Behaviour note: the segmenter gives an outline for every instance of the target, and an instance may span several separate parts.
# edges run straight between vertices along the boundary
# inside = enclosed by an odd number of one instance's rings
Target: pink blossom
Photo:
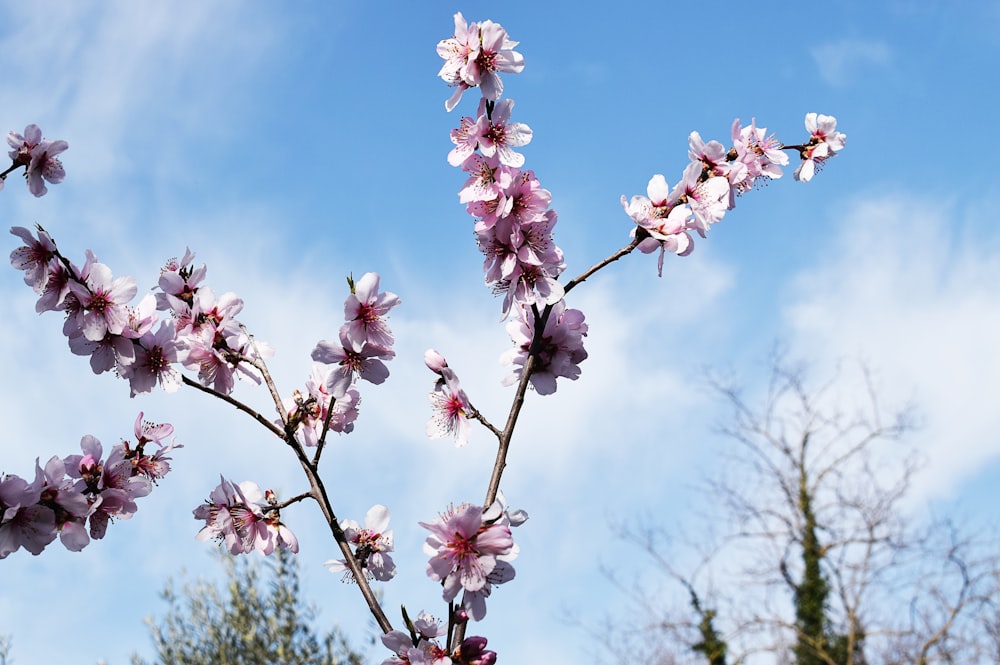
[[[169,393],[175,392],[182,383],[181,373],[173,366],[178,362],[179,343],[177,339],[173,321],[162,321],[156,332],[147,332],[134,344],[135,358],[120,374],[129,381],[131,398],[140,393],[149,393],[158,382],[162,389]]]
[[[48,233],[43,230],[39,229],[37,239],[28,229],[21,227],[11,227],[10,233],[22,239],[25,244],[12,251],[10,255],[10,264],[16,269],[25,271],[24,279],[25,283],[33,288],[36,293],[41,294],[45,289],[49,275],[49,264],[56,254],[56,247]]]
[[[354,350],[359,351],[368,341],[384,349],[390,349],[395,341],[386,321],[388,312],[394,307],[400,304],[400,299],[396,294],[389,292],[379,292],[380,277],[377,273],[369,272],[352,285],[352,292],[347,298],[344,306],[346,323],[344,327],[346,339],[350,341]]]
[[[682,256],[688,255],[694,248],[693,241],[688,231],[688,225],[691,215],[691,210],[677,199],[682,192],[676,187],[672,192],[662,174],[655,174],[647,184],[647,196],[634,195],[630,202],[622,195],[621,203],[625,211],[638,226],[632,230],[632,236],[636,235],[638,229],[646,231],[637,248],[644,253],[650,253],[659,248],[658,273],[662,275],[664,256],[667,251]]]
[[[36,463],[36,474],[35,481],[30,483],[15,475],[5,475],[0,478],[0,560],[23,547],[33,554],[38,556],[57,536],[55,515],[52,509],[38,504],[45,478],[41,468]]]
[[[433,411],[432,416],[425,427],[429,438],[434,439],[454,435],[456,446],[465,446],[469,439],[470,431],[469,416],[473,410],[465,393],[461,388],[457,375],[448,366],[444,366],[438,371],[441,376],[429,396]]]
[[[86,339],[93,341],[101,341],[108,333],[119,336],[128,323],[129,315],[125,304],[135,296],[137,289],[135,282],[131,277],[120,277],[113,280],[110,268],[104,264],[95,262],[90,267],[85,283],[71,282],[68,287],[79,302],[81,307],[76,316],[76,322]]]
[[[334,398],[339,399],[345,395],[348,388],[353,382],[355,374],[374,384],[382,384],[389,375],[389,370],[382,361],[392,359],[396,354],[390,349],[386,349],[369,342],[364,343],[360,348],[355,350],[352,343],[346,336],[345,331],[341,330],[339,344],[323,340],[318,342],[311,355],[312,359],[318,362],[338,366],[333,368],[327,383],[327,389]]]
[[[394,630],[381,636],[382,644],[393,651],[394,655],[382,661],[382,665],[454,665],[448,652],[435,641],[422,636],[416,638],[416,645],[413,637],[402,631]]]
[[[524,67],[523,56],[512,50],[518,44],[508,39],[506,31],[499,25],[489,20],[468,24],[460,12],[454,16],[455,30],[453,37],[438,42],[437,53],[446,61],[439,72],[439,77],[458,89],[444,105],[449,112],[458,104],[464,91],[472,87],[481,86],[484,99],[495,101],[502,95],[503,85],[498,72],[520,73]]]
[[[315,448],[326,424],[329,420],[329,430],[340,433],[349,433],[353,431],[360,402],[360,394],[352,383],[341,396],[334,401],[326,386],[337,369],[314,361],[311,374],[305,385],[306,392],[294,391],[291,400],[284,400],[289,422],[298,424],[295,433],[296,438],[302,445]]]
[[[535,353],[534,368],[529,379],[531,384],[540,395],[547,395],[556,392],[556,379],[560,377],[576,380],[580,375],[579,363],[587,358],[587,353],[582,344],[588,329],[583,313],[578,310],[566,308],[565,301],[561,300],[552,307],[541,334]],[[514,366],[514,371],[503,379],[503,385],[512,385],[518,382],[528,357],[537,324],[533,313],[529,308],[521,307],[517,319],[507,323],[507,330],[515,346],[501,356],[501,364]]]
[[[484,521],[482,508],[474,505],[464,504],[457,507],[452,507],[433,522],[419,524],[431,532],[424,544],[424,552],[431,557],[427,566],[427,574],[432,580],[443,582],[443,599],[450,602],[457,596],[459,590],[464,590],[463,604],[475,620],[480,620],[485,614],[485,603],[478,602],[488,595],[490,574],[502,563],[502,568],[506,570],[510,565],[497,560],[500,556],[511,553],[514,544],[509,527],[501,522],[488,523]],[[510,567],[510,575],[504,574],[505,581],[513,577],[513,569]],[[470,597],[469,592],[484,592]],[[475,600],[467,604],[467,599]]]
[[[207,269],[204,264],[198,268],[193,268],[192,264],[195,254],[187,248],[180,263],[175,259],[170,259],[161,271],[158,282],[158,286],[161,292],[156,294],[158,310],[178,310],[183,305],[192,306],[199,285],[206,275]]]
[[[56,156],[68,149],[68,143],[63,140],[50,141],[45,140],[32,150],[31,160],[26,170],[26,177],[29,190],[35,197],[40,197],[47,193],[45,182],[56,184],[63,182],[65,175],[65,171],[61,162]]]
[[[788,156],[782,151],[783,145],[773,134],[768,136],[766,128],[757,127],[755,117],[749,127],[742,127],[738,118],[733,123],[731,132],[737,157],[729,176],[730,182],[738,193],[749,191],[760,178],[777,179],[783,176],[781,167],[788,164]]]
[[[711,175],[727,177],[731,167],[730,163],[727,158],[727,150],[720,141],[712,140],[705,142],[697,131],[692,131],[689,136],[689,157],[692,161],[700,163],[705,170]]]
[[[390,517],[389,510],[384,506],[378,504],[369,509],[365,517],[365,526],[361,527],[356,521],[349,519],[343,520],[340,524],[349,542],[355,546],[355,557],[370,578],[385,582],[391,580],[396,574],[395,564],[388,553],[393,551],[393,531],[387,528]],[[342,558],[325,561],[331,572],[349,571],[346,561]]]
[[[37,197],[43,196],[48,191],[44,183],[59,184],[65,179],[65,171],[57,156],[69,148],[65,140],[50,140],[42,138],[42,132],[37,125],[31,124],[26,127],[23,135],[10,131],[7,137],[8,144],[13,148],[9,153],[13,163],[13,168],[24,166],[27,183],[30,192]],[[4,181],[0,180],[0,188]]]
[[[174,430],[173,425],[166,423],[157,424],[144,419],[144,413],[140,411],[134,424],[134,435],[139,445],[144,445],[145,443],[152,442],[162,445],[162,440],[173,434]]]
[[[497,199],[501,191],[510,184],[512,170],[500,164],[499,160],[496,156],[486,157],[477,153],[471,155],[461,163],[461,168],[470,174],[470,176],[459,192],[459,201],[464,204],[474,201],[488,201]]]
[[[721,221],[725,214],[729,204],[730,183],[726,178],[718,176],[703,177],[704,169],[702,162],[691,162],[685,170],[682,179],[675,187],[672,197],[687,204],[693,213],[693,223],[688,225],[704,237],[711,224]]]
[[[203,384],[225,394],[232,392],[235,377],[242,376],[258,383],[262,380],[259,373],[252,363],[257,357],[266,357],[272,353],[270,347],[263,342],[252,340],[235,318],[235,314],[242,310],[243,302],[235,293],[226,293],[217,300],[210,288],[200,288],[193,296],[193,302],[190,306],[181,300],[170,301],[179,307],[175,310],[178,340],[178,360],[187,368],[198,371],[199,378]]]
[[[249,553],[255,550],[269,556],[277,546],[296,552],[298,548],[297,540],[289,529],[281,523],[276,510],[265,509],[276,502],[272,492],[264,493],[256,483],[245,481],[237,485],[220,477],[220,483],[211,493],[206,503],[193,511],[194,518],[207,521],[195,538],[202,541],[214,538],[224,543],[232,554]]]
[[[802,160],[794,174],[796,180],[807,182],[812,178],[818,166],[844,148],[846,141],[846,134],[836,131],[836,117],[813,113],[807,113],[805,119],[805,127],[810,133],[810,141],[799,150]]]
[[[531,141],[532,131],[528,125],[517,122],[513,123],[509,122],[510,117],[514,104],[514,100],[506,99],[496,103],[484,131],[478,138],[478,146],[481,153],[487,157],[496,156],[501,164],[511,167],[519,168],[524,164],[525,158],[519,153],[514,152],[512,148],[527,145]],[[480,102],[480,118],[485,117],[485,99]]]
[[[469,159],[479,148],[481,139],[490,126],[485,115],[481,113],[478,119],[467,116],[462,117],[459,122],[459,126],[451,131],[450,137],[455,146],[448,154],[447,161],[453,166],[459,166]]]
[[[52,456],[43,469],[44,481],[39,502],[53,511],[56,526],[62,543],[69,551],[80,551],[90,542],[84,526],[85,522],[91,511],[90,502],[87,497],[67,476],[65,462],[57,456]]]
[[[29,124],[25,129],[23,135],[17,133],[12,130],[7,134],[7,142],[13,148],[8,154],[16,166],[26,166],[30,163],[32,152],[43,140],[42,130],[36,124]]]

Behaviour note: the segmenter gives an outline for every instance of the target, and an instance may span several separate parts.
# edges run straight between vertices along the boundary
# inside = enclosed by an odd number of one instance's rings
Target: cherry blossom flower
[[[726,177],[711,176],[706,179],[702,177],[704,169],[700,162],[691,162],[685,170],[682,179],[675,187],[672,198],[684,202],[690,207],[693,214],[693,223],[687,225],[704,237],[711,224],[721,221],[727,210],[729,201],[730,185]]]
[[[381,642],[395,654],[382,661],[382,665],[454,665],[448,652],[435,641],[422,636],[417,638],[415,645],[412,637],[403,631],[394,630],[381,636]]]
[[[459,166],[469,159],[479,147],[481,139],[490,126],[484,114],[481,113],[478,119],[467,116],[462,117],[457,128],[453,129],[450,134],[451,140],[456,146],[448,153],[447,160],[452,166]]]
[[[144,445],[145,443],[152,442],[162,445],[162,440],[173,434],[174,430],[173,426],[168,423],[154,423],[144,419],[144,413],[140,411],[134,424],[134,435],[139,445]]]
[[[347,538],[355,547],[355,557],[370,578],[385,582],[391,580],[396,574],[395,564],[388,552],[393,551],[393,531],[387,529],[390,517],[389,510],[384,506],[378,504],[369,509],[365,517],[365,527],[361,527],[355,520],[344,519],[340,524]],[[348,571],[345,575],[351,575],[345,559],[334,559],[324,562],[332,572]]]
[[[57,156],[68,149],[68,143],[63,140],[50,141],[44,140],[32,150],[30,162],[26,170],[26,177],[29,190],[35,197],[41,197],[47,193],[45,182],[56,184],[63,182],[65,175],[64,167]]]
[[[86,338],[91,341],[101,341],[109,333],[119,336],[128,323],[129,317],[125,304],[135,296],[137,289],[135,282],[131,277],[120,277],[112,280],[112,271],[107,265],[95,262],[91,266],[84,283],[70,282],[69,288],[80,304],[81,309],[77,313],[76,323]]]
[[[276,502],[272,492],[263,492],[257,484],[251,481],[244,481],[237,485],[220,476],[220,484],[212,491],[208,500],[193,511],[194,519],[205,520],[206,524],[195,537],[201,541],[214,538],[224,543],[231,554],[249,553],[254,550],[269,556],[277,546],[294,552],[298,551],[298,542],[290,530],[281,523],[276,510],[264,510]]]
[[[170,259],[161,271],[157,286],[162,291],[156,294],[158,310],[177,310],[184,306],[192,306],[194,302],[194,295],[197,291],[207,272],[207,268],[204,264],[198,268],[191,267],[195,254],[187,248],[180,263],[175,259]]]
[[[36,197],[40,197],[47,193],[46,181],[52,184],[61,183],[65,177],[65,172],[61,162],[56,156],[68,149],[68,143],[63,140],[50,140],[42,138],[42,132],[37,125],[31,124],[26,127],[23,135],[10,131],[7,137],[8,144],[13,148],[8,154],[13,161],[12,169],[24,165],[27,184],[30,192]],[[0,179],[0,189],[4,180]]]
[[[6,475],[0,478],[0,560],[23,547],[34,555],[40,554],[57,536],[57,532],[54,512],[49,508],[39,505],[44,478],[41,468],[36,463],[36,474],[35,481],[30,483],[15,475]]]
[[[513,147],[520,147],[530,143],[532,136],[532,131],[528,125],[518,122],[512,123],[508,122],[514,105],[514,100],[506,99],[497,102],[484,130],[478,138],[478,148],[483,155],[489,158],[495,155],[501,164],[511,167],[518,168],[524,164],[525,159],[523,155],[512,150]],[[480,102],[480,118],[485,118],[485,99]]]
[[[37,238],[27,229],[23,227],[11,227],[10,233],[22,239],[25,244],[12,251],[10,255],[10,264],[16,269],[25,271],[24,280],[27,285],[31,286],[36,293],[41,294],[45,289],[49,275],[49,263],[55,257],[56,247],[48,233],[43,230],[39,229]]]
[[[344,327],[346,339],[350,341],[353,349],[359,351],[368,342],[385,349],[391,348],[394,342],[393,335],[385,320],[389,311],[402,302],[396,294],[389,292],[379,292],[380,277],[377,273],[369,272],[354,284],[351,293],[347,298],[344,306],[346,323]]]
[[[728,177],[731,165],[727,158],[728,150],[719,141],[713,140],[705,142],[697,131],[692,131],[689,136],[689,158],[694,162],[698,162],[710,175]]]
[[[135,358],[120,374],[130,382],[130,396],[134,398],[137,394],[151,392],[153,387],[158,383],[164,391],[171,393],[176,391],[182,383],[181,373],[172,365],[178,362],[180,347],[173,321],[162,321],[156,332],[147,332],[134,344]]]
[[[444,104],[448,111],[453,110],[460,100],[464,91],[472,87],[481,86],[484,98],[493,101],[499,100],[504,86],[498,72],[520,73],[524,67],[523,56],[512,50],[518,43],[508,39],[506,31],[499,25],[489,20],[468,24],[461,13],[455,13],[455,32],[453,37],[440,41],[436,51],[446,61],[439,72],[439,77],[458,90]]]
[[[355,350],[351,342],[342,329],[339,344],[323,340],[318,342],[311,355],[312,359],[321,363],[339,366],[332,369],[325,387],[334,398],[339,399],[344,396],[357,375],[363,379],[377,385],[383,383],[389,374],[389,370],[382,361],[392,359],[396,354],[390,349],[386,349],[369,342],[364,343],[360,348]]]
[[[16,166],[26,166],[30,163],[32,152],[43,140],[43,135],[41,130],[36,124],[29,124],[25,129],[23,135],[17,133],[12,130],[7,134],[7,142],[13,148],[8,154]]]
[[[749,191],[760,178],[775,179],[781,178],[783,174],[781,167],[787,165],[789,161],[787,154],[782,150],[783,144],[773,135],[767,135],[767,129],[756,125],[756,119],[753,118],[750,126],[744,128],[737,117],[733,123],[731,131],[736,157],[729,175],[730,182],[738,193]]]
[[[659,248],[658,273],[662,276],[664,256],[667,251],[682,256],[689,254],[694,248],[693,240],[688,232],[688,223],[692,211],[676,199],[680,192],[676,188],[672,191],[662,174],[655,174],[647,184],[647,197],[635,194],[629,202],[622,194],[621,203],[625,211],[637,225],[632,231],[633,238],[641,228],[645,233],[637,247],[642,253],[650,253]]]
[[[313,362],[311,374],[305,385],[306,392],[294,391],[291,399],[284,400],[289,422],[298,424],[295,433],[296,438],[303,446],[312,447],[317,446],[325,424],[329,418],[329,430],[340,433],[351,433],[359,412],[360,394],[352,383],[335,402],[327,388],[333,372],[337,371],[335,367]]]
[[[427,436],[432,439],[442,438],[450,435],[454,436],[456,446],[461,447],[468,443],[470,432],[469,416],[472,411],[467,395],[461,387],[457,375],[445,365],[440,368],[439,373],[441,377],[436,383],[429,396],[433,411],[432,416],[426,426]]]
[[[805,127],[810,133],[810,140],[800,151],[802,161],[794,173],[795,180],[808,182],[813,176],[818,166],[844,148],[846,141],[846,134],[836,131],[836,117],[813,113],[807,113],[805,119]]]
[[[496,156],[489,158],[477,153],[471,155],[461,163],[461,168],[471,175],[459,192],[459,202],[464,204],[474,201],[487,201],[497,199],[501,191],[510,184],[512,170],[500,164],[499,160]]]
[[[536,353],[535,363],[529,381],[541,396],[556,392],[556,379],[560,377],[576,380],[580,375],[579,363],[587,358],[587,353],[582,344],[588,328],[581,311],[566,308],[565,301],[561,300],[553,306],[544,327]],[[501,364],[514,366],[514,371],[503,379],[503,385],[512,385],[518,382],[528,357],[535,331],[535,317],[530,309],[521,307],[518,318],[507,323],[507,330],[515,345],[501,356]]]
[[[42,471],[44,479],[39,500],[39,504],[52,510],[61,542],[69,551],[80,551],[90,542],[84,526],[85,522],[92,509],[86,495],[67,478],[65,462],[60,458],[54,455],[46,464]]]
[[[443,599],[452,602],[460,590],[464,590],[463,603],[473,620],[480,620],[485,614],[485,605],[483,601],[492,583],[489,577],[498,567],[505,571],[500,580],[505,581],[513,578],[513,569],[505,562],[500,561],[498,557],[510,553],[514,545],[509,526],[500,522],[488,523],[484,521],[482,507],[464,504],[457,507],[452,507],[433,522],[419,524],[431,532],[424,544],[424,552],[431,557],[427,566],[427,574],[432,580],[443,582]],[[469,593],[483,592],[473,596]]]

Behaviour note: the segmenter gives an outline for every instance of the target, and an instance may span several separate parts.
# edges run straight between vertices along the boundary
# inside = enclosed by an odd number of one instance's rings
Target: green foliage
[[[818,539],[816,518],[812,508],[813,497],[809,488],[807,471],[804,466],[800,469],[799,510],[804,520],[801,534],[802,544],[803,578],[794,588],[797,637],[794,651],[796,665],[826,665],[826,660],[828,613],[829,586],[821,567],[824,551]],[[807,433],[802,442],[802,454],[804,458],[809,438]]]
[[[718,633],[714,625],[714,619],[717,613],[713,610],[708,610],[702,613],[698,628],[702,639],[691,646],[692,650],[703,654],[711,665],[727,665],[726,657],[728,649],[727,643]]]
[[[714,622],[717,612],[713,609],[704,609],[698,595],[692,586],[688,585],[691,606],[701,619],[698,625],[698,632],[701,639],[691,645],[692,651],[703,654],[710,665],[727,665],[728,644],[717,631]]]
[[[161,619],[147,619],[157,656],[152,665],[301,665],[363,665],[361,656],[349,648],[341,632],[334,630],[320,637],[312,627],[316,611],[302,600],[297,565],[293,555],[280,548],[275,556],[263,560],[246,556],[237,558],[223,555],[227,578],[225,587],[213,585],[201,579],[185,583],[179,595],[169,581],[161,595],[170,607]],[[134,654],[131,665],[151,665]]]

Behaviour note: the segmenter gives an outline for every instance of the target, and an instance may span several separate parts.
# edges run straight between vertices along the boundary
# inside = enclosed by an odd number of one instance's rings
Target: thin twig
[[[222,400],[228,403],[251,416],[259,423],[278,437],[284,440],[285,436],[283,430],[258,412],[240,401],[230,396],[203,385],[191,379],[185,375],[181,375],[183,383]]]

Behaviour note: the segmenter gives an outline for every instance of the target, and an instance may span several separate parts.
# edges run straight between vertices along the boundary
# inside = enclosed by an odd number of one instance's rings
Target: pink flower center
[[[102,290],[98,290],[93,293],[91,298],[85,309],[103,314],[107,310],[111,308],[114,304],[109,294],[108,294]]]
[[[464,407],[464,403],[457,395],[452,394],[448,399],[444,406],[444,410],[445,410],[450,419],[456,419],[460,416],[465,416]]]
[[[475,547],[475,536],[471,539],[466,539],[460,534],[456,532],[453,539],[447,544],[447,548],[452,555],[457,559],[464,559],[477,556],[478,552]]]
[[[379,322],[380,317],[374,305],[369,303],[365,303],[360,306],[357,319],[362,321],[367,325]]]

